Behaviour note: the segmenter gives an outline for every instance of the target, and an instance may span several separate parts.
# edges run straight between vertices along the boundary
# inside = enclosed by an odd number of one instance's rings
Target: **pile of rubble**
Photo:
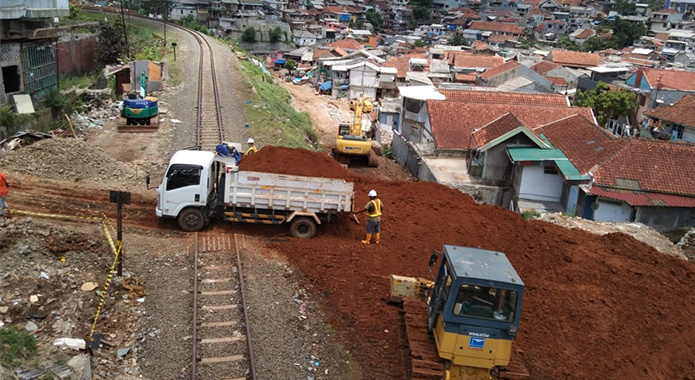
[[[0,164],[5,170],[40,177],[45,179],[64,180],[79,182],[101,183],[106,182],[122,183],[126,181],[134,181],[137,177],[137,172],[132,166],[116,160],[102,150],[86,143],[83,139],[54,138],[39,141],[30,146],[10,152],[0,159]]]
[[[0,270],[0,327],[26,332],[37,340],[36,356],[13,362],[12,370],[0,368],[0,379],[8,378],[25,380],[62,378],[91,379],[93,373],[99,378],[136,378],[139,374],[137,365],[132,363],[137,333],[140,303],[129,299],[128,292],[120,288],[120,282],[116,278],[107,295],[97,332],[106,331],[115,333],[103,334],[102,349],[96,349],[91,369],[89,355],[85,354],[87,336],[100,299],[100,293],[114,258],[106,240],[98,230],[89,228],[76,231],[74,227],[64,228],[52,224],[38,223],[28,218],[21,218],[0,229],[0,260],[3,264]]]

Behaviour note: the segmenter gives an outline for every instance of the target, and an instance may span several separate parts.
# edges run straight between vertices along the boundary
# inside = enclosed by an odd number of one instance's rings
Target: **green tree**
[[[287,59],[283,67],[291,71],[295,69],[297,66],[297,62],[291,59]]]
[[[619,49],[632,45],[636,39],[638,39],[642,36],[646,35],[647,31],[646,26],[642,23],[635,23],[616,18],[616,20],[607,24],[613,31],[612,39],[615,46]]]
[[[453,46],[469,46],[470,42],[466,39],[463,37],[462,33],[456,33],[453,37],[448,40],[448,45]]]
[[[616,0],[616,1],[608,5],[608,9],[610,10],[619,12],[622,15],[630,15],[635,13],[636,7],[636,3],[625,0]]]
[[[431,17],[429,8],[427,8],[423,6],[416,6],[413,11],[413,15],[416,20],[422,21],[426,21],[430,20],[430,16]]]
[[[374,31],[378,33],[380,33],[383,29],[383,20],[380,14],[374,10],[372,9],[371,9],[367,11],[365,16],[368,22],[374,27]]]
[[[628,116],[633,114],[637,108],[637,97],[635,93],[623,90],[612,91],[607,84],[600,81],[595,89],[587,91],[578,91],[574,105],[584,107],[589,107],[593,109],[599,123],[602,127],[606,126],[608,120],[617,118],[621,116]]]
[[[564,35],[556,42],[555,46],[559,48],[570,50],[574,51],[579,50],[579,46],[578,46],[573,42],[570,40],[568,35]]]
[[[276,43],[281,41],[283,37],[283,33],[280,27],[279,26],[269,31],[269,39],[271,43]]]
[[[662,9],[665,7],[665,3],[664,0],[648,0],[647,3],[652,11],[657,11]]]
[[[254,28],[252,27],[248,27],[242,32],[241,39],[242,41],[246,43],[252,43],[256,42],[256,32]]]
[[[102,65],[113,64],[118,63],[119,59],[125,55],[127,48],[122,33],[123,27],[119,17],[113,25],[102,23],[100,26],[100,32],[98,37],[97,54],[99,64]]]
[[[420,39],[418,39],[411,45],[414,47],[424,47],[425,45],[424,41]]]
[[[593,37],[588,38],[581,47],[581,50],[587,52],[593,52],[603,50],[607,48],[610,43],[606,40],[600,37],[596,36],[591,36]]]

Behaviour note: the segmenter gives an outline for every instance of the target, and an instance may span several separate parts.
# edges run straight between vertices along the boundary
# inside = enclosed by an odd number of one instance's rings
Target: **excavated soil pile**
[[[273,247],[286,253],[290,261],[302,271],[314,292],[324,295],[331,321],[350,342],[349,349],[365,364],[364,377],[372,379],[406,379],[409,364],[397,307],[386,303],[389,274],[429,277],[426,267],[430,253],[446,244],[470,246],[506,252],[526,285],[520,336],[514,345],[515,357],[529,369],[532,379],[647,379],[652,380],[691,379],[695,365],[695,324],[691,323],[695,306],[695,267],[692,263],[663,254],[624,234],[612,233],[600,236],[578,230],[570,230],[543,221],[526,221],[515,213],[493,206],[476,204],[468,195],[437,184],[381,181],[360,177],[353,177],[358,208],[367,202],[366,192],[375,188],[385,204],[381,245],[363,245],[365,222],[358,226],[347,219],[326,227],[312,240],[288,239],[272,243]],[[285,162],[303,163],[302,174],[316,176],[338,175],[339,171],[327,172],[325,167],[313,164],[326,162],[323,154],[276,148],[265,148],[254,159],[261,160],[268,150],[281,155]]]
[[[29,146],[12,151],[3,157],[0,161],[0,165],[3,169],[48,179],[75,181],[82,181],[92,183],[102,183],[106,182],[121,183],[132,181],[136,179],[136,172],[131,166],[116,160],[102,150],[81,140],[69,138],[53,138],[39,141]]]
[[[287,148],[272,146],[266,146],[254,155],[244,156],[239,165],[240,169],[246,171],[272,172],[272,173],[329,178],[347,178],[350,174],[341,165],[326,154],[313,152],[307,150]]]

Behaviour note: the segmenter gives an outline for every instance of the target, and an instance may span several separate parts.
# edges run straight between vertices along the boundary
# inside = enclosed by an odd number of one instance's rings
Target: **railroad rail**
[[[249,322],[247,311],[240,253],[236,233],[233,239],[228,235],[200,234],[196,232],[193,238],[194,273],[193,286],[193,314],[191,379],[220,380],[256,380],[256,374]]]
[[[215,146],[224,140],[224,126],[221,113],[220,102],[213,49],[206,37],[202,33],[186,28],[182,28],[193,35],[196,39],[199,45],[200,56],[199,61],[198,88],[196,135],[196,145],[200,146],[202,150],[215,151]],[[205,65],[205,46],[207,46],[209,65]],[[215,100],[211,103],[207,100]]]

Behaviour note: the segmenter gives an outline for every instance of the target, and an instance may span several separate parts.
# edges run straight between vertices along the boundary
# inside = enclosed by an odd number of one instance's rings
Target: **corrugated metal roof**
[[[565,155],[560,149],[544,149],[533,147],[508,147],[509,157],[513,162],[532,161],[554,161],[557,167],[562,173],[566,180],[586,180],[591,178],[585,175],[582,175],[579,171]]]
[[[618,189],[610,189],[598,186],[592,186],[589,194],[611,199],[623,201],[632,206],[655,207],[676,207],[695,208],[695,198],[666,194],[634,191]]]

